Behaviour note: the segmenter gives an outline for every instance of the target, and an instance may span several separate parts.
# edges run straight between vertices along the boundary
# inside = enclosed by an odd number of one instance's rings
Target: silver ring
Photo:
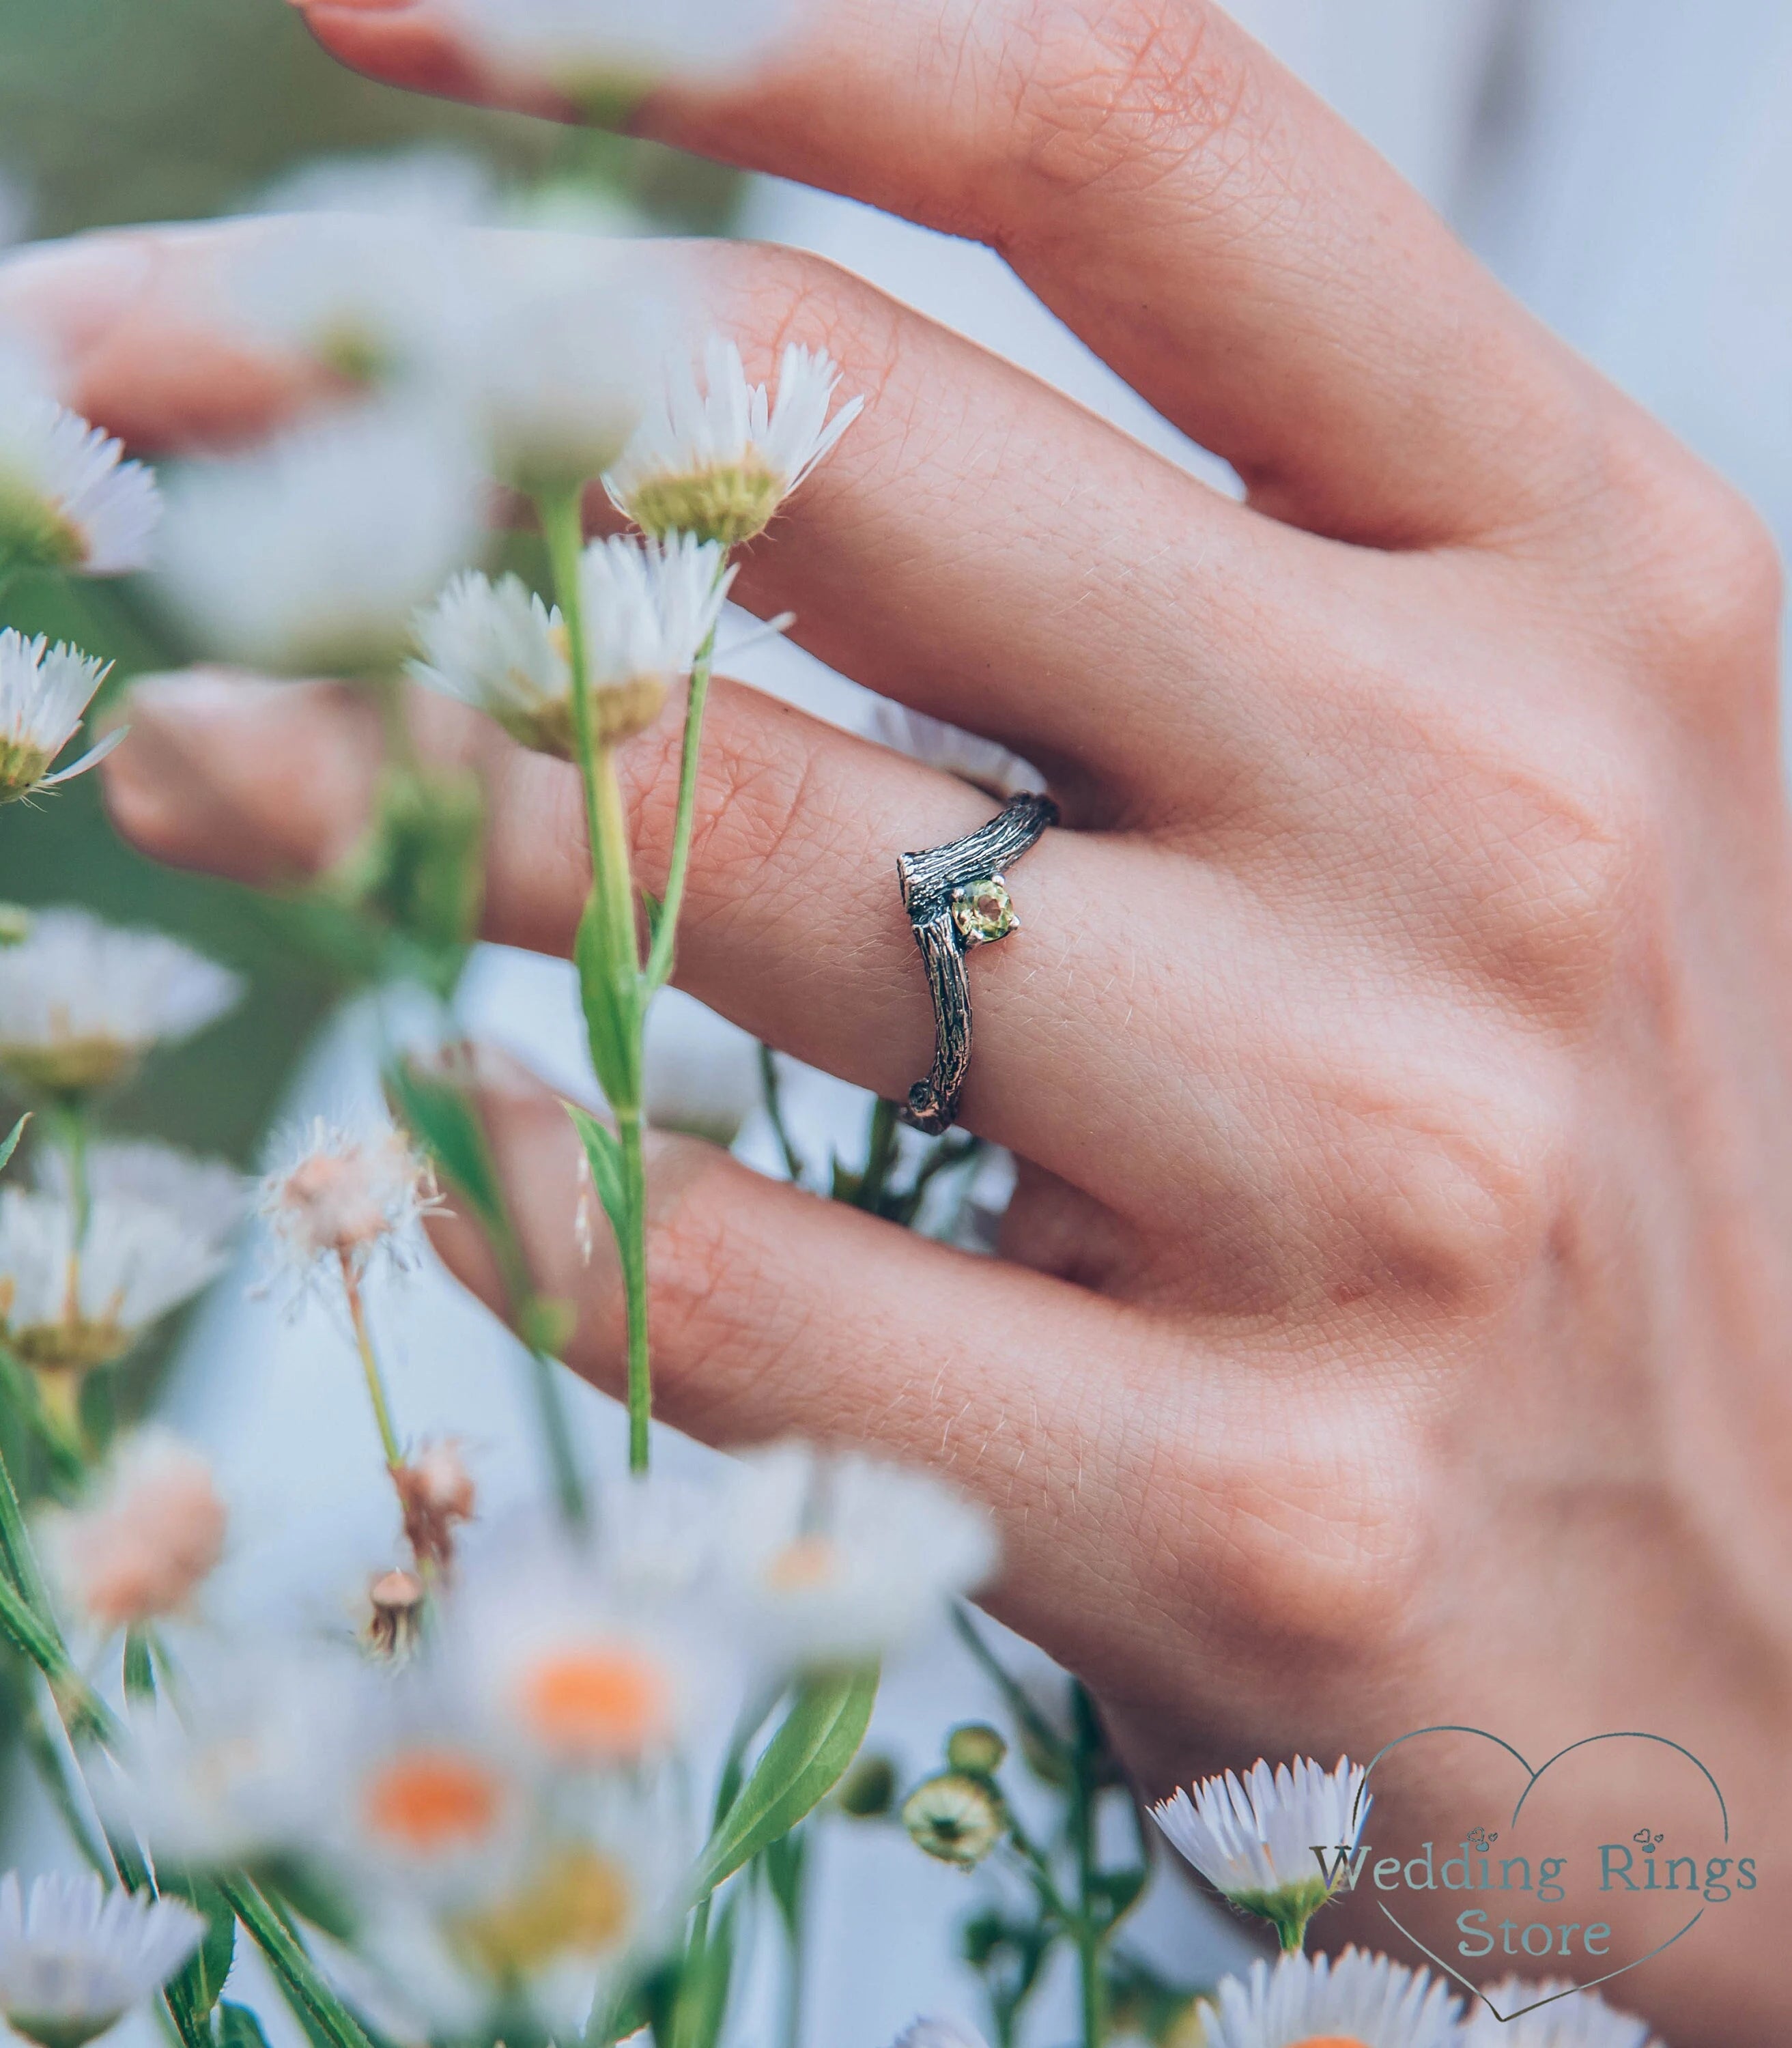
[[[1056,803],[1041,793],[1013,796],[997,816],[972,833],[941,848],[897,857],[902,901],[925,967],[934,1010],[936,1034],[933,1070],[910,1089],[902,1120],[928,1135],[940,1135],[954,1124],[971,1053],[972,1017],[965,954],[976,947],[999,941],[1020,926],[1003,871],[1026,852],[1061,816]]]

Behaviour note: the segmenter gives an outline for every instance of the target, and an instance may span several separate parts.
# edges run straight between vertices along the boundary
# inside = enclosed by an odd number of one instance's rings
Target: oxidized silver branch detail
[[[941,848],[897,857],[902,900],[926,969],[935,1015],[936,1041],[933,1070],[910,1089],[902,1120],[928,1135],[942,1134],[955,1123],[971,1053],[972,1015],[965,956],[972,948],[1002,940],[1020,925],[1002,870],[1026,852],[1060,816],[1057,805],[1041,793],[1013,796],[997,816],[968,835]]]

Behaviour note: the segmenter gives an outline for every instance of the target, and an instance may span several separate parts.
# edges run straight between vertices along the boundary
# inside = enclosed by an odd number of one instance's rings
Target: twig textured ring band
[[[1041,793],[1014,796],[996,816],[974,832],[943,847],[897,857],[902,901],[926,968],[935,1014],[936,1038],[933,1070],[910,1089],[902,1120],[928,1135],[942,1134],[954,1123],[970,1058],[972,1024],[965,954],[972,948],[1003,939],[1020,925],[1003,874],[1004,867],[1022,856],[1060,817],[1057,805]]]

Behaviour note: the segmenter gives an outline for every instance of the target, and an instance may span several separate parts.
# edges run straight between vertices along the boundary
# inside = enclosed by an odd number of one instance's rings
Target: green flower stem
[[[560,1363],[547,1352],[534,1348],[529,1352],[532,1383],[542,1440],[558,1510],[570,1528],[585,1527],[590,1516],[584,1482],[573,1445],[570,1425],[557,1377]]]
[[[1086,1774],[1079,1771],[1071,1812],[1071,1832],[1076,1864],[1079,1909],[1071,1925],[1077,1955],[1083,2048],[1101,2048],[1105,2038],[1101,1932],[1092,1916],[1095,1873],[1094,1796]]]
[[[677,929],[688,880],[703,727],[713,664],[716,632],[712,629],[697,657],[690,676],[681,749],[680,780],[665,893],[656,922],[646,974],[648,992],[656,992],[670,977],[673,968]],[[725,551],[718,569],[726,569]]]
[[[334,2048],[372,2048],[367,2034],[322,1976],[315,1963],[277,1910],[254,1883],[246,1876],[231,1874],[216,1879],[219,1891],[262,1951],[289,2000],[302,2017],[310,2020]]]
[[[646,1247],[646,1188],[642,1119],[638,1107],[629,1111],[617,1110],[617,1128],[622,1160],[625,1210],[630,1227],[619,1246],[627,1311],[628,1338],[627,1394],[630,1426],[630,1471],[636,1475],[646,1472],[650,1466],[652,1391],[648,1325],[648,1297]]]
[[[3,1456],[0,1456],[0,1562],[6,1578],[25,1602],[36,1619],[53,1630],[53,1612],[35,1557],[20,1499]]]
[[[389,1400],[378,1357],[373,1344],[359,1279],[346,1253],[340,1259],[341,1273],[357,1348],[370,1402],[388,1468],[396,1471],[404,1462],[394,1424]]]
[[[762,1041],[758,1049],[762,1100],[790,1181],[800,1188],[805,1178],[805,1164],[791,1137],[784,1114],[782,1086],[772,1047]]]
[[[595,758],[588,663],[583,620],[579,571],[584,542],[582,513],[583,486],[576,484],[540,495],[536,500],[537,515],[549,560],[556,597],[567,635],[573,720],[584,792],[588,836],[595,870],[600,834],[595,782]]]
[[[873,1215],[880,1213],[890,1176],[899,1154],[899,1127],[896,1105],[880,1098],[875,1104],[871,1119],[866,1166],[854,1197],[854,1204]]]

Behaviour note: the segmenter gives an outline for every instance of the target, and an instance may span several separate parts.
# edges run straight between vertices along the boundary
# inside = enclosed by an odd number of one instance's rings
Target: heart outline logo
[[[1517,1747],[1489,1731],[1467,1724],[1437,1724],[1395,1738],[1377,1752],[1367,1767],[1355,1802],[1352,1818],[1360,1830],[1362,1823],[1361,1803],[1367,1798],[1374,1769],[1394,1750],[1423,1736],[1453,1733],[1476,1736],[1504,1750],[1526,1773],[1527,1782],[1514,1808],[1508,1827],[1515,1829],[1533,1790],[1553,1766],[1577,1751],[1605,1741],[1635,1740],[1658,1744],[1691,1762],[1709,1783],[1717,1803],[1724,1844],[1731,1839],[1727,1802],[1713,1775],[1701,1759],[1681,1744],[1647,1731],[1619,1730],[1577,1739],[1534,1768]],[[1706,1910],[1703,1905],[1678,1931],[1641,1957],[1586,1983],[1577,1982],[1506,2015],[1500,2012],[1478,1988],[1414,1935],[1384,1903],[1377,1899],[1378,1908],[1406,1939],[1447,1976],[1460,1984],[1500,2023],[1507,2023],[1551,2003],[1623,1976],[1676,1944],[1701,1920]]]

